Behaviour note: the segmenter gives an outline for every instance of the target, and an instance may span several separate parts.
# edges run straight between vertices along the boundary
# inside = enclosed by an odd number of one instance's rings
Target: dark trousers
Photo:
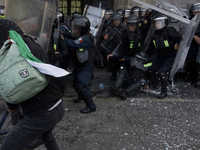
[[[75,67],[75,69],[73,71],[74,79],[74,83],[77,87],[79,92],[77,93],[82,99],[83,97],[83,99],[87,106],[88,107],[92,109],[96,108],[96,107],[91,96],[91,92],[89,87],[88,86],[92,76],[94,68],[94,63],[89,63],[89,64],[81,66]]]
[[[57,123],[61,120],[64,114],[64,109],[61,103],[57,107],[50,111],[48,111],[40,115],[32,117],[28,116],[24,116],[22,120],[17,124],[9,134],[5,140],[1,147],[1,150],[21,150],[25,149],[28,145],[38,137],[42,137],[42,141],[43,141],[47,150],[59,150],[59,148],[52,133],[52,131]]]
[[[165,74],[169,73],[173,65],[174,59],[174,57],[166,57],[158,55],[153,62],[153,63],[149,71],[151,72],[151,74],[155,75],[157,71],[159,74],[162,74],[160,73],[167,75]]]

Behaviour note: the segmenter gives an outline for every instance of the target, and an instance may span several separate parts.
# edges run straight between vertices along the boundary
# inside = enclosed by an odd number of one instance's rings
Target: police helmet
[[[196,4],[192,4],[191,7],[191,11],[192,13],[196,13],[200,12],[200,3],[194,3]]]
[[[115,26],[114,22],[117,21],[119,21],[119,25],[117,26],[121,25],[122,19],[121,20],[121,15],[118,13],[113,13],[111,17],[111,25]]]
[[[139,17],[141,16],[141,8],[138,6],[134,6],[131,10],[131,14],[133,14]]]
[[[124,10],[123,9],[119,9],[115,12],[118,13],[123,17],[124,15]]]
[[[64,23],[64,14],[61,10],[59,13],[59,16],[57,13],[57,17],[59,17],[60,21],[60,23]]]
[[[125,9],[124,12],[124,18],[128,18],[130,16],[131,12],[131,10],[129,9]]]
[[[71,17],[71,21],[72,21],[77,17],[81,15],[79,12],[74,12]]]
[[[168,17],[164,15],[160,15],[156,16],[153,20],[153,23],[156,31],[157,30],[158,30],[163,28],[168,25]]]
[[[4,15],[5,6],[1,5],[0,6],[0,15]]]
[[[109,9],[110,10],[106,10],[105,14],[108,15],[112,15],[113,13],[113,11]]]
[[[53,24],[53,28],[57,28],[58,26],[58,24],[64,23],[64,14],[60,11],[56,13],[56,18],[54,20]],[[58,23],[58,21],[59,21],[59,22]]]
[[[125,10],[121,9],[119,9],[115,12],[118,13],[121,15],[121,19],[123,20],[125,15]]]
[[[141,15],[143,18],[146,14],[148,10],[144,8],[141,8]]]
[[[86,17],[81,15],[79,16],[78,16],[73,20],[71,25],[72,27],[72,36],[75,38],[77,38],[88,33],[89,33],[90,29],[90,20]]]
[[[64,15],[62,11],[60,11],[56,13],[56,18],[57,22],[59,18],[60,23],[64,23]]]
[[[106,20],[110,19],[110,17],[113,13],[113,11],[111,10],[106,10],[105,14],[105,18]]]
[[[137,16],[133,14],[128,17],[130,18],[128,18],[126,23],[128,27],[129,25],[132,26],[137,26],[138,22],[139,21]]]

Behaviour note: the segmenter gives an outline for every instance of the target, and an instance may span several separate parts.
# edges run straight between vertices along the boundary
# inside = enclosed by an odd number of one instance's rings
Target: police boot
[[[124,90],[121,92],[119,96],[124,100],[128,97],[129,94],[135,90],[139,89],[141,86],[143,82],[144,81],[140,80],[136,82],[135,83],[128,87]]]
[[[93,97],[84,97],[84,99],[83,99],[86,104],[86,108],[80,110],[81,113],[89,113],[97,111],[96,110],[96,106],[92,98]]]
[[[198,64],[197,69],[197,77],[195,87],[199,89],[200,89],[200,64]]]
[[[162,78],[161,81],[161,93],[157,95],[157,98],[162,99],[166,98],[167,96],[167,78],[163,76],[160,78]]]
[[[121,66],[121,68],[120,69],[117,77],[114,85],[116,87],[120,87],[123,83],[126,76],[128,74],[126,69],[125,68]]]
[[[111,70],[112,74],[110,78],[110,80],[116,80],[117,75],[119,70],[119,66],[115,64],[117,63],[113,62],[112,61],[112,66]]]
[[[120,89],[120,87],[123,83],[126,75],[127,73],[126,69],[122,67],[121,68],[118,75],[116,79],[116,82],[112,85],[111,85],[109,89],[110,89],[110,90],[113,94],[118,96],[120,93],[120,91],[123,89]]]

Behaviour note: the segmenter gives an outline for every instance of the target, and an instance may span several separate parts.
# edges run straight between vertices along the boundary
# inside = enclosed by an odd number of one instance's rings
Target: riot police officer
[[[58,14],[57,15],[54,21],[52,32],[53,38],[54,38],[51,42],[50,40],[50,44],[54,49],[55,54],[55,58],[54,59],[53,64],[61,68],[66,69],[68,68],[69,64],[69,55],[67,47],[64,40],[64,37],[60,29],[60,26],[64,25],[64,15],[61,11],[56,13]],[[54,42],[53,45],[54,46],[52,46],[52,42]]]
[[[79,12],[74,12],[73,14],[72,12],[71,18],[71,22],[77,17],[81,15]]]
[[[142,77],[143,71],[139,72],[141,71],[134,72],[136,71],[135,68],[137,66],[131,66],[131,59],[133,59],[137,53],[138,54],[141,50],[141,46],[144,39],[142,35],[138,29],[138,24],[139,20],[138,16],[131,14],[127,20],[127,26],[128,30],[123,33],[122,38],[122,42],[119,49],[119,59],[121,63],[121,65],[118,75],[114,84],[110,86],[110,88],[111,92],[118,96],[122,97],[124,100],[127,96],[127,95],[137,88],[140,87],[141,79],[145,77],[143,75]],[[126,81],[129,86],[128,86],[123,89],[123,85],[125,81]],[[135,74],[139,75],[139,78],[131,75]],[[137,79],[137,83],[136,81]]]
[[[143,35],[143,36],[147,36],[146,35],[148,31],[150,26],[150,22],[148,16],[146,15],[147,13],[147,9],[139,7],[140,6],[136,6],[131,9],[131,14],[133,14],[139,17],[139,20],[138,27],[140,31]]]
[[[110,79],[113,80],[116,78],[118,69],[119,69],[118,53],[119,47],[121,43],[121,38],[123,34],[123,33],[126,29],[126,28],[122,23],[121,15],[118,13],[113,13],[113,14],[111,17],[111,26],[108,27],[102,34],[102,35],[104,39],[101,43],[101,50],[104,55],[105,58],[107,58],[108,68],[111,68],[112,75]]]
[[[103,31],[105,31],[106,30],[109,25],[110,27],[111,20],[111,16],[113,13],[113,11],[109,9],[110,10],[106,10],[105,15],[105,19],[103,27]]]
[[[73,76],[74,74],[74,79],[72,84],[78,95],[78,99],[74,102],[79,102],[80,100],[84,100],[86,107],[79,112],[84,113],[88,113],[96,111],[96,106],[92,98],[90,90],[88,86],[90,80],[93,73],[94,65],[94,57],[93,40],[93,36],[89,33],[90,29],[90,22],[88,18],[83,16],[77,16],[73,21],[71,27],[72,25],[72,35],[75,40],[71,39],[68,39],[66,36],[65,39],[66,45],[70,48],[72,48],[74,53],[73,55],[74,65]]]
[[[195,87],[200,89],[200,24],[199,24],[197,29],[193,38],[193,40],[190,46],[190,47],[186,60],[186,64],[188,64],[190,65],[186,65],[186,72],[190,75],[189,78],[194,79],[194,75],[196,78],[196,82]],[[192,18],[199,13],[200,13],[200,3],[196,3],[192,5],[190,9],[191,15]],[[195,66],[197,67],[192,67]],[[192,73],[193,71],[193,75]]]
[[[4,13],[5,7],[6,6],[0,5],[0,19],[3,19],[4,17]]]
[[[161,81],[161,93],[157,95],[157,98],[163,99],[163,98],[167,97],[167,88],[168,76],[171,69],[178,49],[178,45],[181,39],[181,35],[172,27],[167,27],[168,23],[168,18],[163,15],[159,15],[153,19],[153,22],[155,30],[151,38],[151,42],[148,51],[149,54],[151,50],[155,50],[157,54],[157,56],[154,60],[149,72],[153,80],[155,86],[157,86],[158,80],[159,77]]]

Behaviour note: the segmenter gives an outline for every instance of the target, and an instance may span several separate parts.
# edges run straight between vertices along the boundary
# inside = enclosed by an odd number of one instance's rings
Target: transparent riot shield
[[[98,40],[100,35],[100,33],[101,31],[104,23],[104,19],[105,11],[104,9],[101,9],[101,7],[97,8],[99,7],[89,6],[91,5],[86,5],[83,13],[83,16],[86,16],[90,21],[91,25],[90,29],[91,29],[90,33],[94,36],[95,40],[94,43],[95,45]]]
[[[56,5],[56,10],[58,13],[59,9],[60,0],[41,0],[43,1],[53,3]]]
[[[182,40],[179,46],[179,49],[176,56],[172,69],[170,74],[170,78],[168,79],[172,80],[175,74],[178,70],[183,68],[185,62],[190,46],[191,43],[193,39],[193,37],[195,33],[200,22],[200,13],[194,17],[190,22],[186,29],[185,34],[184,32]]]
[[[16,1],[10,0],[6,0],[5,20],[6,19],[7,19],[12,21],[19,25],[22,30],[23,30],[24,34],[26,34],[38,40],[38,42],[44,50],[46,54],[47,53],[52,29],[53,22],[55,18],[56,7],[55,4],[54,4],[50,2],[46,2],[42,0],[33,1],[23,0],[14,0]]]
[[[157,11],[161,13],[179,21],[185,24],[186,24],[186,28],[183,33],[182,36],[183,37],[180,44],[179,43],[179,48],[170,74],[170,80],[173,80],[173,78],[175,74],[178,70],[183,68],[188,51],[194,35],[198,26],[200,19],[200,14],[199,14],[191,20],[188,19],[183,17],[185,15],[178,14],[180,13],[176,14],[174,12],[168,11],[162,8],[157,7],[151,4],[152,2],[151,0],[149,3],[141,1],[142,0],[132,0],[132,1]],[[184,0],[180,0],[176,1],[177,6],[178,5],[187,4],[189,3]],[[170,0],[164,0],[163,2],[173,5],[174,1]],[[173,8],[176,10],[180,10],[180,8],[174,6]],[[191,2],[190,0],[190,4],[192,4]],[[170,6],[169,4],[168,6]],[[184,2],[186,3],[183,3]]]

